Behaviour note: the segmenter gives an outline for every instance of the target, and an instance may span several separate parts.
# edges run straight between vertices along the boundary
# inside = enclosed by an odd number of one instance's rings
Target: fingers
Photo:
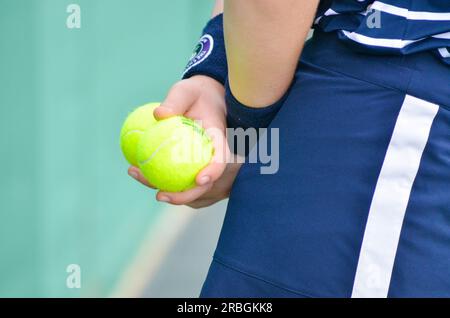
[[[194,102],[198,99],[200,93],[196,86],[187,81],[180,81],[173,86],[170,90],[165,100],[161,104],[161,105],[154,110],[154,115],[157,120],[163,119],[169,117],[176,115],[182,115],[186,113]]]
[[[200,197],[210,190],[213,184],[207,184],[207,185],[191,189],[184,192],[180,192],[176,193],[159,191],[156,196],[158,201],[165,202],[176,205],[180,205],[193,203]],[[130,166],[128,170],[128,174],[133,178],[144,185],[153,189],[157,189],[148,182],[143,176],[138,167]]]
[[[203,186],[214,182],[219,179],[225,170],[226,166],[226,163],[222,162],[218,162],[214,161],[214,157],[210,164],[200,171],[196,178],[196,182],[199,186]]]
[[[211,160],[210,164],[200,171],[196,178],[196,183],[199,185],[204,185],[209,183],[214,182],[220,178],[224,171],[228,162],[230,157],[230,153],[225,135],[223,129],[219,129],[215,127],[211,127],[207,129],[207,133],[210,137],[212,141],[214,149],[214,154]]]
[[[177,115],[184,115],[195,120],[201,120],[201,124],[211,138],[214,149],[214,154],[211,161],[196,177],[196,187],[188,191],[175,193],[165,192],[159,191],[156,196],[157,200],[177,205],[186,204],[198,205],[207,204],[208,201],[202,202],[206,193],[211,190],[215,181],[219,179],[225,171],[230,155],[225,134],[225,125],[224,113],[223,98],[214,98],[207,94],[202,95],[202,91],[205,92],[205,88],[194,81],[182,80],[173,86],[169,92],[165,100],[154,111],[154,117],[158,120]],[[137,167],[131,167],[129,170],[130,175],[143,184],[153,188],[145,179]],[[199,96],[206,96],[204,99]]]
[[[153,189],[155,189],[155,187],[150,184],[144,177],[140,171],[139,168],[132,166],[130,166],[128,170],[128,174],[133,178],[144,185]]]
[[[187,204],[196,200],[211,189],[212,183],[202,186],[198,186],[192,189],[182,192],[172,193],[174,192],[163,192],[161,191],[157,193],[156,198],[158,201],[165,202],[176,205],[182,205]]]

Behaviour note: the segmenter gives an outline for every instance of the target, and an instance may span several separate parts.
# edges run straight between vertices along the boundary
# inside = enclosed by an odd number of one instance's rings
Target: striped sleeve
[[[321,2],[314,26],[326,32],[337,32],[340,38],[359,50],[380,54],[410,54],[418,52],[431,50],[446,63],[450,66],[450,1],[434,0],[386,0],[382,1],[364,0],[335,0]]]

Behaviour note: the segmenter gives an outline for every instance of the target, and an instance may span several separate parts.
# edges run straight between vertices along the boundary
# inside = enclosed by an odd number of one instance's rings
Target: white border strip
[[[374,10],[402,17],[408,20],[438,21],[450,21],[450,12],[440,12],[418,11],[411,11],[407,8],[399,7],[389,4],[384,3],[379,1],[375,1],[370,5],[368,6],[366,11],[362,12],[358,12],[358,14],[367,15]],[[334,9],[329,8],[323,15],[319,17],[315,20],[314,24],[318,24],[323,17],[335,15],[339,15],[340,13],[333,10]],[[363,2],[365,0],[358,0],[359,2]]]
[[[361,249],[353,287],[352,297],[359,298],[364,297],[385,298],[388,294],[392,271],[396,254],[402,226],[412,187],[420,166],[420,162],[429,137],[432,124],[439,110],[439,106],[411,96],[406,96],[397,120],[376,187],[369,213]]]
[[[314,24],[318,24],[323,17],[328,16],[338,15],[340,13],[338,13],[330,8],[323,14],[323,15],[319,17],[315,20]]]
[[[372,5],[369,6],[369,9],[377,10],[394,15],[403,17],[409,20],[413,20],[436,21],[450,21],[450,12],[438,12],[416,11],[411,11],[405,8],[399,7],[381,2],[376,0]]]
[[[356,42],[372,46],[387,47],[400,49],[405,47],[410,44],[421,40],[407,40],[395,39],[375,38],[366,36],[355,32],[350,32],[342,29],[343,34],[350,39]]]
[[[450,40],[450,32],[445,32],[447,33],[437,34],[432,36],[433,38],[442,39],[446,39]]]
[[[116,285],[109,297],[122,298],[134,298],[141,297],[145,289],[157,273],[166,257],[179,237],[195,215],[195,210],[184,206],[175,207],[173,206],[167,206],[160,213],[159,219],[149,228],[148,233],[134,259],[130,262],[120,280]]]
[[[424,40],[425,38],[414,40],[390,39],[382,38],[375,38],[367,36],[354,32],[350,32],[345,30],[341,30],[344,35],[351,40],[362,44],[381,47],[387,47],[392,48],[401,49],[411,44]],[[431,38],[444,39],[450,39],[450,32],[440,34],[432,35]]]
[[[439,53],[440,53],[442,57],[446,58],[450,58],[450,51],[446,48],[441,48],[439,49]]]

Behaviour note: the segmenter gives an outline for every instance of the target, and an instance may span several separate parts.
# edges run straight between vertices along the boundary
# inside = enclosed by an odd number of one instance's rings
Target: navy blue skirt
[[[224,223],[212,264],[200,297],[450,297],[450,68],[428,52],[405,56],[380,56],[358,53],[348,48],[333,34],[317,32],[305,46],[292,87],[282,107],[268,128],[279,128],[279,171],[274,174],[260,174],[261,164],[250,163],[244,164],[233,186]]]

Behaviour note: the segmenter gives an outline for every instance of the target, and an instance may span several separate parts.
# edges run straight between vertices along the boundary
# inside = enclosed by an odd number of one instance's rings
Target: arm
[[[178,205],[185,204],[195,208],[207,206],[228,197],[232,184],[241,165],[234,160],[228,160],[230,156],[225,136],[226,120],[226,110],[224,96],[224,88],[221,83],[206,75],[195,75],[178,82],[170,89],[166,98],[161,105],[153,112],[156,118],[161,119],[175,115],[181,114],[194,119],[201,120],[204,128],[208,129],[213,128],[215,132],[213,140],[215,151],[212,162],[197,175],[197,187],[181,193],[169,193],[158,191],[157,196],[158,200]],[[129,167],[129,175],[147,186],[152,187],[145,179],[137,167]],[[214,17],[223,12],[223,0],[217,0],[212,15]]]
[[[224,11],[224,26],[228,65],[229,84],[235,98],[243,104],[258,108],[273,104],[283,96],[291,84],[303,45],[312,24],[319,0],[225,0]]]

